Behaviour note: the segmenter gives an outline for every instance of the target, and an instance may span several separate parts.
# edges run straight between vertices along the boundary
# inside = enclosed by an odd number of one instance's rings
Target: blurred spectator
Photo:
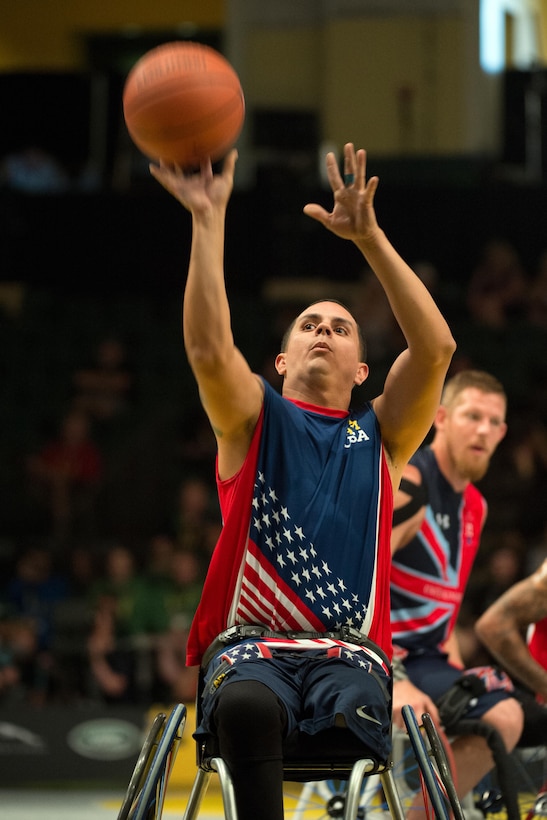
[[[58,699],[64,702],[77,701],[89,698],[89,677],[86,648],[86,643],[93,621],[93,610],[90,592],[96,580],[95,552],[92,546],[76,545],[70,551],[66,558],[68,593],[66,598],[56,604],[54,612],[54,638],[52,646],[56,661],[58,685]]]
[[[170,584],[171,578],[171,569],[173,557],[175,550],[175,543],[173,539],[170,535],[162,533],[158,533],[151,537],[148,543],[147,550],[145,571],[146,577],[150,583],[158,584],[163,589],[166,584]]]
[[[433,263],[425,259],[422,259],[415,262],[412,266],[414,271],[425,285],[429,291],[431,293],[437,297],[441,283],[439,275],[439,272]]]
[[[510,319],[524,316],[527,302],[528,276],[517,251],[509,241],[494,238],[485,244],[478,264],[472,273],[467,287],[466,302],[470,316],[477,324],[495,328],[503,328]]]
[[[167,628],[160,641],[158,653],[158,668],[161,679],[168,685],[170,697],[183,702],[193,701],[195,697],[197,677],[196,669],[187,667],[185,661],[186,655],[185,651],[189,627],[200,598],[203,582],[203,575],[198,557],[193,552],[176,550],[172,556],[170,576],[171,580],[165,591],[164,600]]]
[[[213,497],[210,485],[206,480],[198,476],[192,476],[186,478],[181,482],[176,499],[173,527],[176,549],[193,552],[199,556],[203,556],[205,551],[206,532],[213,506]]]
[[[135,559],[131,551],[125,545],[115,544],[108,551],[105,558],[105,571],[92,588],[93,622],[87,645],[92,679],[100,697],[107,702],[135,703],[154,696],[154,688],[156,683],[155,654],[157,636],[165,630],[166,624],[160,587],[149,583],[137,569]]]
[[[103,478],[104,464],[102,452],[93,439],[90,422],[86,414],[78,410],[71,410],[63,417],[57,437],[47,441],[39,451],[28,458],[27,465],[31,495],[46,514],[48,531],[45,535],[52,535],[57,545],[64,545],[71,539],[94,537],[97,529],[96,505]]]
[[[55,638],[55,610],[58,604],[68,598],[68,586],[66,577],[55,570],[51,553],[44,547],[34,546],[24,550],[16,564],[15,573],[8,583],[6,589],[6,603],[8,620],[20,627],[14,631],[19,647],[24,647],[18,659],[21,676],[21,682],[25,688],[29,700],[40,705],[55,695],[58,682],[58,671],[53,650]],[[33,631],[33,637],[29,631],[31,627]]]
[[[537,537],[543,528],[545,520],[545,499],[547,495],[547,426],[539,413],[522,407],[515,420],[513,432],[509,440],[510,448],[510,460],[509,468],[515,501],[518,509],[516,524],[528,541]]]
[[[19,700],[25,699],[26,695],[21,678],[22,672],[36,655],[36,632],[32,623],[22,619],[12,619],[6,618],[0,621],[0,703],[5,703],[14,698]]]
[[[466,596],[470,601],[475,617],[482,613],[487,607],[513,584],[521,578],[523,573],[523,560],[526,550],[526,545],[519,530],[511,530],[498,533],[494,538],[497,544],[487,557],[481,568],[473,577],[468,587],[468,592]]]
[[[132,404],[134,383],[133,371],[128,362],[126,345],[119,338],[107,336],[98,343],[94,358],[88,365],[77,369],[73,376],[74,398],[74,405],[88,414],[94,423],[98,434],[107,433],[112,423],[123,417]]]
[[[350,306],[358,323],[363,329],[367,344],[367,361],[373,363],[390,361],[404,348],[404,338],[394,316],[383,287],[371,269],[366,269],[362,274]]]
[[[67,557],[67,570],[70,593],[72,597],[83,596],[87,596],[97,578],[96,553],[96,547],[92,544],[88,545],[78,544],[73,544]]]
[[[536,271],[530,286],[528,299],[527,316],[528,321],[534,325],[547,330],[547,251],[544,251],[540,256],[537,264]]]
[[[50,154],[40,147],[35,145],[30,145],[20,151],[11,153],[5,156],[0,163],[0,184],[17,191],[32,194],[39,194],[64,193],[69,189],[69,178],[67,173],[60,163]]]
[[[184,467],[194,474],[204,475],[210,475],[211,469],[214,465],[216,456],[216,444],[215,437],[208,419],[200,404],[191,408],[184,418],[180,443],[180,453]]]
[[[529,543],[526,555],[525,568],[525,574],[531,574],[540,566],[547,557],[547,514],[544,512],[544,521],[542,529],[538,536]]]

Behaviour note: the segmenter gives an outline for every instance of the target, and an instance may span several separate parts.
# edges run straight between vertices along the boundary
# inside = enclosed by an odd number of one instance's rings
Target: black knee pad
[[[286,724],[285,709],[275,693],[261,682],[252,681],[235,681],[226,685],[218,694],[214,715],[215,727],[221,747],[233,749],[239,747],[255,754],[266,748],[280,750]]]
[[[219,691],[214,716],[214,720],[218,732],[238,732],[246,735],[279,732],[281,736],[286,724],[285,711],[283,706],[273,691],[265,685],[256,681],[236,681],[228,683]]]

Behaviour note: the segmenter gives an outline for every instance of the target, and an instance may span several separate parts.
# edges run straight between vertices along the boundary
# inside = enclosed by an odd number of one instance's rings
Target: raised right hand
[[[214,175],[210,158],[203,162],[198,173],[187,173],[179,166],[160,161],[159,165],[151,163],[149,167],[151,175],[177,200],[196,217],[207,215],[218,209],[225,210],[233,188],[234,171],[238,154],[236,149],[232,149],[224,160],[221,173]]]

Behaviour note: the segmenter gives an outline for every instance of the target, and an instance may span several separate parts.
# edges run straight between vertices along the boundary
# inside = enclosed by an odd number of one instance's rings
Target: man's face
[[[497,446],[506,433],[507,426],[505,422],[506,404],[504,397],[495,393],[486,393],[476,388],[470,387],[462,391],[456,398],[456,402],[450,409],[442,407],[437,414],[436,427],[444,438],[447,452],[451,462],[461,478],[474,482],[480,480],[487,472],[491,458]]]
[[[314,304],[299,315],[291,332],[286,351],[277,356],[276,367],[282,375],[294,381],[295,377],[314,375],[319,377],[331,375],[345,379],[351,379],[350,383],[360,384],[369,372],[367,366],[360,361],[360,344],[358,331],[355,321],[349,312],[341,305],[328,301]]]

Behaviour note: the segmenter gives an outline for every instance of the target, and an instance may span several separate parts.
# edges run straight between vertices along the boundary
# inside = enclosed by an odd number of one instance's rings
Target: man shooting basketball
[[[192,626],[187,651],[188,663],[204,668],[203,719],[195,734],[215,735],[233,778],[240,820],[280,820],[283,816],[282,779],[283,742],[295,729],[312,735],[329,726],[347,726],[377,758],[386,758],[390,747],[390,658],[389,581],[392,499],[404,467],[431,427],[455,344],[449,328],[424,285],[398,254],[377,224],[373,203],[379,179],[366,179],[366,151],[345,145],[343,180],[333,154],[326,155],[327,173],[335,199],[332,213],[314,203],[303,211],[338,236],[354,243],[380,280],[408,345],[389,370],[382,394],[356,412],[350,409],[352,390],[369,376],[361,333],[350,311],[330,297],[306,307],[287,331],[275,366],[283,378],[282,396],[252,370],[234,342],[223,270],[226,208],[232,191],[237,152],[228,154],[220,174],[214,175],[209,161],[193,176],[167,164],[151,165],[151,173],[192,215],[192,246],[183,307],[184,346],[218,445],[217,484],[224,522]]]

